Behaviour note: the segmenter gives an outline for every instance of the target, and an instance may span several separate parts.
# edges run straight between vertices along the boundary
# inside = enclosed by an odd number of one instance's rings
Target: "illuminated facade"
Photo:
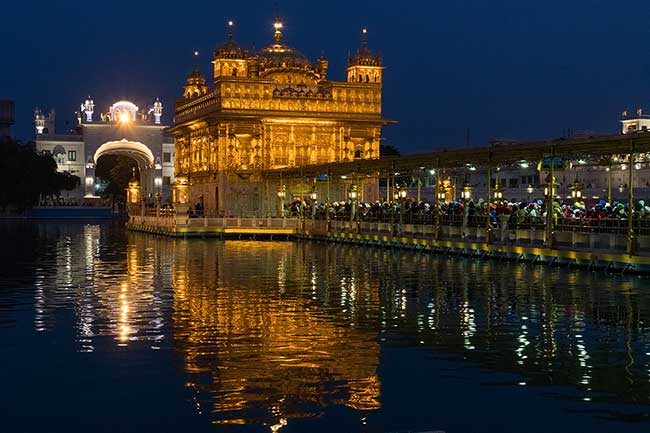
[[[207,214],[267,214],[276,207],[275,196],[278,185],[266,185],[261,176],[261,170],[301,166],[311,164],[378,158],[382,126],[388,122],[381,117],[382,60],[368,49],[364,29],[361,48],[348,61],[346,83],[327,80],[328,61],[322,56],[314,63],[298,51],[283,43],[282,22],[276,19],[273,44],[252,54],[233,41],[232,22],[228,22],[227,41],[213,52],[213,85],[209,88],[203,75],[197,67],[191,72],[184,87],[184,97],[176,101],[175,124],[170,130],[175,140],[175,173],[187,176],[191,183],[190,199],[192,203],[201,202]],[[305,182],[295,185],[287,184],[289,198],[302,198],[307,196],[316,185]],[[378,198],[377,180],[367,180],[362,186],[366,198]]]
[[[109,154],[119,154],[129,156],[137,162],[140,173],[140,181],[143,191],[143,198],[152,198],[154,194],[160,193],[164,202],[171,195],[170,186],[174,179],[174,149],[172,138],[163,131],[168,127],[161,122],[163,104],[157,98],[147,110],[141,111],[138,106],[129,101],[119,101],[110,106],[107,112],[95,117],[95,103],[89,96],[81,105],[77,115],[78,126],[71,132],[64,134],[55,134],[55,114],[53,110],[46,116],[37,107],[35,111],[34,122],[36,137],[36,147],[39,152],[48,152],[54,157],[60,171],[68,171],[81,179],[81,186],[75,191],[63,192],[65,197],[80,203],[82,199],[96,197],[98,186],[95,177],[95,164],[101,156]]]

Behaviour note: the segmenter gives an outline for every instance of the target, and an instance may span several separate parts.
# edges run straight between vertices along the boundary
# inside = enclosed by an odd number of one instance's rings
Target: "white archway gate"
[[[160,166],[155,164],[155,159],[153,154],[149,147],[140,142],[123,139],[118,141],[110,141],[105,143],[98,147],[94,154],[91,162],[86,165],[86,178],[85,193],[87,197],[95,195],[95,167],[98,160],[101,156],[106,155],[113,154],[129,156],[136,161],[140,173],[140,177],[139,181],[142,188],[143,197],[147,197],[151,193],[160,192],[161,185],[154,185],[154,179],[160,178],[162,170]]]

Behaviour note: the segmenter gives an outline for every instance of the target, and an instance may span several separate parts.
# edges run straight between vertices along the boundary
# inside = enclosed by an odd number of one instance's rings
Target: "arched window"
[[[366,82],[370,82],[370,78],[368,74],[366,74],[366,78],[365,80]]]
[[[232,76],[237,76],[237,68],[233,68],[232,71]]]
[[[359,74],[358,78],[358,82],[363,82],[363,78],[362,74]]]
[[[356,150],[354,153],[354,158],[356,159],[360,159],[362,156],[362,151],[360,150]]]

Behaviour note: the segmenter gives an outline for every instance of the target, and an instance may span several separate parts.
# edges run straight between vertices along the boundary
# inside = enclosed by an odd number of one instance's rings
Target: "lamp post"
[[[154,197],[155,198],[156,208],[156,218],[157,224],[160,217],[161,205],[160,207],[162,197],[160,192],[157,192]]]
[[[314,220],[315,219],[317,202],[317,193],[315,189],[314,188],[310,194],[311,203],[312,207],[311,208],[312,220]]]
[[[633,181],[634,183],[633,173],[634,171],[632,167],[635,165],[634,143],[630,143],[630,149],[629,160],[630,166],[628,176],[628,233],[626,247],[627,252],[630,257],[632,257],[634,248],[634,240],[633,213],[634,209],[633,200],[634,199],[633,192]]]
[[[439,158],[436,162],[436,168],[431,170],[429,174],[435,174],[436,176],[434,196],[434,207],[433,211],[434,223],[434,238],[437,242],[439,240],[440,218],[440,199],[438,194],[440,186],[440,175]]]
[[[408,193],[407,189],[404,184],[398,191],[396,194],[396,198],[399,202],[400,207],[399,214],[399,233],[402,234],[403,230],[404,216],[405,208],[405,204]]]
[[[441,182],[439,185],[438,183],[437,193],[437,197],[439,202],[441,202],[441,203],[446,201],[446,190],[443,184]]]
[[[466,231],[468,224],[468,219],[469,211],[468,204],[471,199],[472,195],[472,188],[470,183],[466,179],[462,186],[461,193],[461,197],[463,204],[463,212],[462,235],[463,239],[466,235],[465,231]]]
[[[358,188],[356,184],[352,184],[349,189],[348,198],[349,198],[351,202],[350,213],[350,222],[354,224],[357,211],[356,206],[357,208],[358,194]]]
[[[571,186],[570,185],[571,195],[572,199],[577,200],[581,199],[582,197],[582,190],[583,186],[582,185],[577,178]]]
[[[546,248],[552,248],[553,244],[554,228],[554,200],[557,194],[557,187],[555,178],[553,175],[553,170],[554,158],[551,158],[551,164],[550,173],[547,179],[547,183],[544,189],[544,193],[546,200]]]
[[[283,218],[285,217],[284,206],[284,200],[286,196],[286,185],[282,184],[278,189],[277,193],[279,210],[278,211],[278,215]]]
[[[557,195],[557,188],[556,183],[554,178],[553,177],[552,181],[544,185],[544,195],[547,200],[555,198]],[[550,190],[550,195],[549,193]]]
[[[498,175],[497,177],[497,181],[495,184],[494,192],[493,194],[495,201],[502,200],[503,196],[503,193],[501,189],[500,184],[498,181]]]
[[[607,202],[610,203],[612,202],[612,180],[611,167],[606,167],[607,177]]]

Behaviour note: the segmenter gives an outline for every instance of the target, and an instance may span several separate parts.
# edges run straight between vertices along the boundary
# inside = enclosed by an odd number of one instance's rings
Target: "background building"
[[[213,52],[213,84],[209,86],[197,66],[188,77],[184,89],[184,97],[176,101],[175,124],[169,131],[174,135],[176,154],[175,167],[177,176],[181,174],[189,178],[191,204],[200,203],[208,214],[263,215],[272,213],[277,209],[276,185],[269,185],[261,179],[261,170],[294,167],[310,164],[378,158],[382,126],[389,122],[381,117],[382,60],[368,49],[364,29],[361,48],[348,59],[347,82],[334,82],[327,79],[328,61],[322,56],[313,63],[299,51],[283,43],[282,22],[276,19],[272,44],[254,53],[240,47],[233,39],[232,22],[228,23],[227,41]],[[319,185],[313,180],[286,184],[287,200],[307,198]],[[365,179],[359,186],[364,197],[369,200],[378,198],[378,184],[376,179]],[[341,200],[345,192],[343,185],[332,185],[331,197]]]
[[[82,103],[77,115],[78,125],[73,131],[63,134],[57,134],[55,130],[55,114],[53,110],[46,116],[37,107],[34,119],[37,151],[50,153],[56,159],[59,170],[66,170],[81,178],[81,186],[76,190],[64,193],[66,199],[81,201],[84,198],[96,197],[97,183],[95,177],[95,166],[101,156],[111,154],[125,155],[132,158],[137,162],[140,173],[140,183],[144,191],[144,198],[151,198],[157,193],[161,193],[163,202],[169,200],[170,186],[174,179],[174,147],[172,137],[164,133],[167,126],[162,124],[162,103],[157,99],[150,108],[142,111],[130,101],[119,101],[110,106],[107,111],[95,116],[95,102],[89,97]]]

